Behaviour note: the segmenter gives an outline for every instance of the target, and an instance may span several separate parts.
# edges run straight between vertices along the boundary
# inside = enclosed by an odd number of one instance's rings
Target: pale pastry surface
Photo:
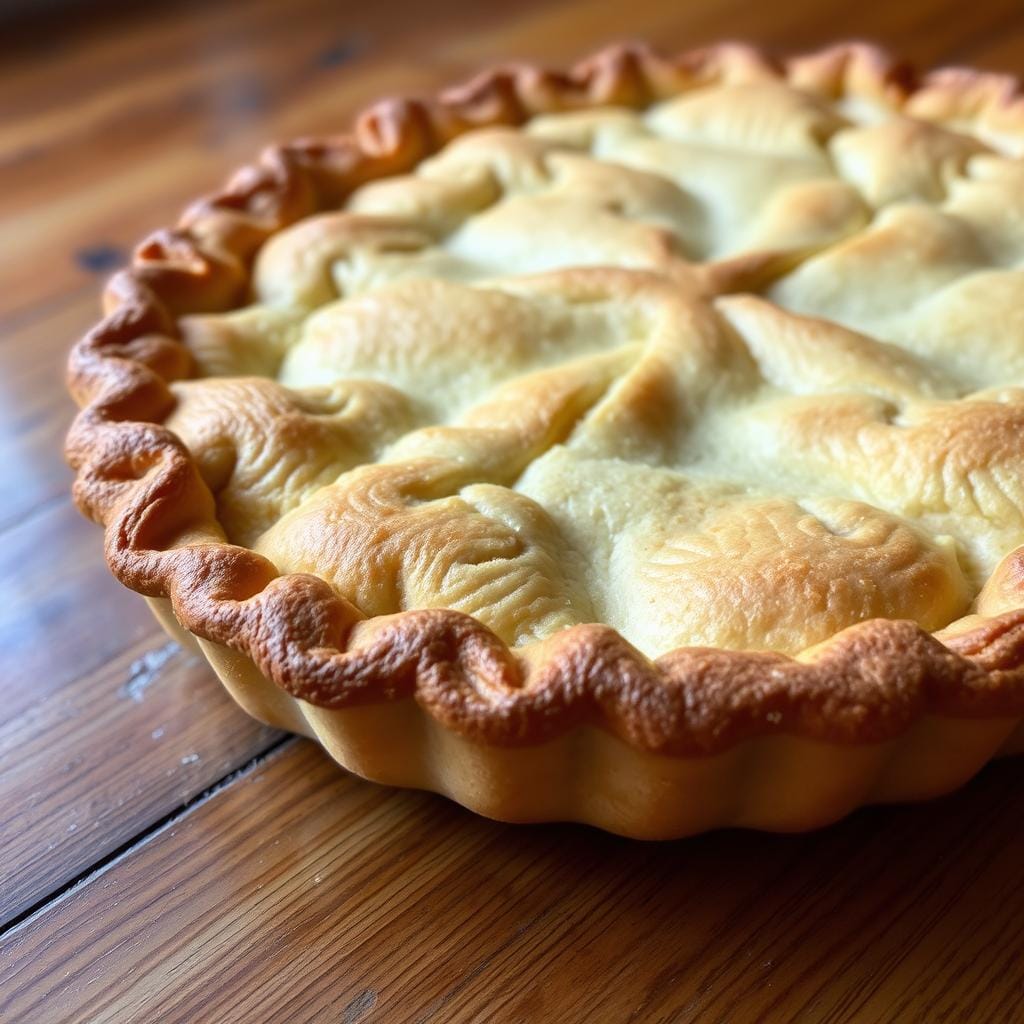
[[[408,174],[365,184],[339,210],[309,217],[270,238],[256,257],[250,305],[233,312],[185,316],[180,323],[200,376],[173,384],[176,405],[165,423],[185,441],[211,490],[226,538],[267,556],[281,573],[313,573],[368,617],[433,607],[468,612],[512,647],[525,648],[575,624],[606,623],[648,658],[692,646],[798,654],[865,619],[907,619],[934,633],[969,615],[1002,613],[983,586],[1024,536],[1024,166],[998,139],[976,137],[967,125],[914,118],[872,100],[834,103],[783,81],[709,85],[638,111],[612,107],[536,117],[521,127],[469,131]]]

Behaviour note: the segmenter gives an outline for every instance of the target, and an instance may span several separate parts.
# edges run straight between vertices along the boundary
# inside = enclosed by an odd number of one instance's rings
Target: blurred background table
[[[274,138],[338,130],[363,105],[385,93],[428,91],[498,59],[525,58],[561,65],[616,37],[646,38],[665,50],[739,37],[784,54],[853,36],[878,41],[923,65],[966,63],[1014,72],[1024,56],[1024,10],[1018,0],[751,3],[747,0],[577,0],[328,2],[324,0],[69,5],[50,0],[8,9],[0,38],[0,1015],[3,1022],[384,1022],[965,1021],[1024,1021],[1023,763],[993,764],[962,793],[927,806],[867,810],[818,835],[787,837],[728,832],[671,844],[637,844],[575,826],[509,827],[479,819],[435,796],[391,791],[345,776],[312,745],[252,723],[226,699],[209,669],[158,634],[141,600],[118,587],[103,566],[100,533],[72,510],[59,446],[72,412],[60,379],[67,347],[97,316],[100,284],[147,231],[172,221],[180,206]]]

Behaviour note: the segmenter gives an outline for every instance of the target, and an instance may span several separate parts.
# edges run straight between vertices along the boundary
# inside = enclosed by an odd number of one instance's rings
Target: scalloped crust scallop
[[[73,349],[68,379],[82,410],[67,440],[79,507],[106,527],[108,561],[120,581],[149,597],[169,630],[197,639],[226,685],[254,715],[318,738],[341,763],[371,779],[438,790],[483,813],[512,820],[578,819],[629,834],[663,838],[730,823],[785,829],[821,825],[866,800],[921,798],[957,786],[999,749],[1013,749],[1024,705],[1023,345],[1020,340],[1024,112],[1014,84],[998,76],[948,70],[921,78],[865,46],[843,46],[778,64],[745,47],[723,46],[666,60],[640,48],[614,47],[561,76],[529,67],[500,68],[431,101],[390,101],[361,116],[352,135],[276,147],[143,246],[106,292],[107,317]]]

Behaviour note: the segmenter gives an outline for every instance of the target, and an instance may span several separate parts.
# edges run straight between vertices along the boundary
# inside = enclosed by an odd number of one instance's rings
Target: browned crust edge
[[[313,575],[280,575],[268,560],[246,548],[207,540],[218,535],[214,502],[184,444],[160,424],[174,403],[167,383],[191,374],[191,357],[179,338],[175,318],[184,313],[229,309],[244,299],[253,255],[270,234],[320,209],[337,206],[354,187],[370,179],[408,170],[453,137],[473,127],[520,122],[537,113],[610,104],[639,107],[711,82],[783,79],[828,95],[866,95],[925,116],[979,118],[999,128],[1024,126],[1024,102],[1011,78],[955,69],[923,76],[860,43],[777,62],[746,46],[727,44],[666,59],[639,45],[616,45],[559,74],[526,65],[499,67],[431,100],[391,100],[363,112],[350,135],[273,147],[231,178],[224,189],[187,209],[176,228],[151,235],[136,251],[131,267],[112,278],[105,294],[106,317],[74,346],[68,369],[69,388],[82,409],[67,438],[66,456],[78,474],[73,495],[82,512],[106,526],[106,559],[120,582],[145,595],[170,598],[177,618],[192,633],[249,655],[262,672],[291,695],[321,707],[334,708],[412,697],[442,725],[483,743],[505,745],[546,741],[585,721],[601,725],[642,751],[676,755],[712,754],[752,736],[782,733],[840,743],[876,742],[898,735],[924,713],[971,718],[1024,715],[1024,609],[1002,616],[944,644],[908,621],[874,620],[846,629],[804,660],[763,653],[681,648],[650,663],[608,626],[570,627],[523,658],[471,617],[448,610],[413,611],[369,620]]]

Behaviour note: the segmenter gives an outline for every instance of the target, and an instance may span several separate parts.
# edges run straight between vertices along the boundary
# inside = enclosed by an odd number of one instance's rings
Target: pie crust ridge
[[[909,621],[873,620],[853,626],[799,657],[701,648],[678,649],[651,662],[606,626],[571,626],[524,654],[513,651],[477,621],[455,611],[411,611],[368,619],[314,575],[280,575],[270,561],[246,548],[225,543],[211,495],[185,445],[160,424],[175,403],[168,384],[192,373],[191,355],[178,338],[177,315],[229,309],[242,298],[256,249],[274,232],[338,201],[362,183],[410,169],[461,132],[486,125],[515,124],[538,113],[615,104],[636,108],[699,85],[734,79],[781,78],[838,95],[875,96],[925,113],[962,110],[997,131],[1006,124],[1024,124],[1024,108],[1009,78],[964,71],[941,71],[920,79],[871,48],[847,45],[778,64],[743,46],[722,46],[667,60],[639,47],[620,46],[594,56],[563,76],[528,66],[498,69],[430,101],[390,101],[363,113],[352,136],[273,148],[231,179],[224,191],[193,206],[172,231],[158,232],[138,248],[131,268],[112,279],[104,299],[108,316],[76,345],[69,366],[70,387],[82,410],[68,438],[67,456],[78,473],[74,497],[85,513],[105,525],[107,559],[121,582],[151,597],[170,597],[177,619],[192,633],[247,654],[266,676],[295,697],[328,709],[412,697],[441,724],[487,744],[539,744],[583,722],[598,723],[641,750],[675,755],[715,753],[751,736],[784,733],[834,742],[877,742],[899,734],[926,712],[956,717],[998,717],[1024,714],[1024,612],[1020,596],[1024,550],[1009,553],[985,588],[1000,593],[1005,614],[972,621],[969,630],[937,639]]]

